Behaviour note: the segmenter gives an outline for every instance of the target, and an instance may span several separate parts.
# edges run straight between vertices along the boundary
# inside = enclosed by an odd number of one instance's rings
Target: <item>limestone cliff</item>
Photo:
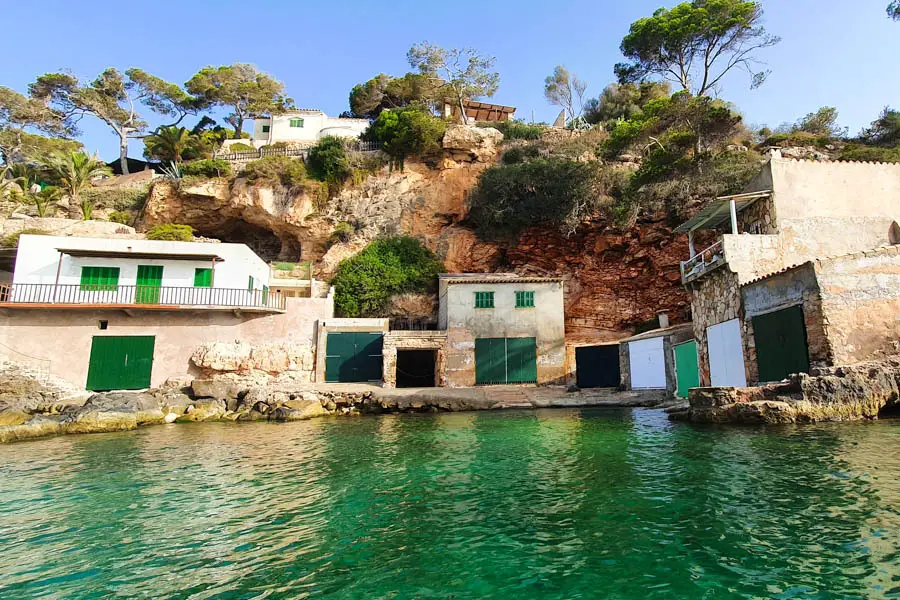
[[[189,186],[165,182],[155,184],[138,225],[138,230],[162,223],[184,223],[192,226],[199,234],[233,242],[245,242],[267,259],[315,261],[317,278],[328,279],[341,260],[360,251],[371,240],[381,235],[402,233],[416,237],[441,256],[449,272],[517,271],[521,273],[563,277],[566,283],[567,335],[572,340],[615,340],[632,331],[635,325],[652,319],[658,312],[669,311],[674,321],[683,320],[689,300],[680,284],[679,263],[688,253],[686,240],[675,237],[663,219],[642,223],[627,231],[618,231],[603,222],[585,224],[577,234],[567,237],[552,229],[531,229],[514,242],[493,242],[480,239],[463,224],[467,211],[467,197],[482,171],[491,163],[482,156],[455,150],[436,168],[410,162],[402,172],[384,170],[344,189],[322,207],[306,193],[289,194],[247,185],[243,179],[212,181]],[[329,238],[338,222],[352,223],[355,231],[348,241],[329,245]]]

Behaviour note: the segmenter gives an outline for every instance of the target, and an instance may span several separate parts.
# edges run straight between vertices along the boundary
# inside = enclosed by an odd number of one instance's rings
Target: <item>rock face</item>
[[[672,419],[700,422],[764,423],[772,424],[875,419],[882,410],[900,407],[900,357],[894,357],[887,360],[826,369],[814,375],[798,374],[785,383],[753,388],[699,388],[690,390],[689,409],[671,415]]]
[[[245,373],[253,371],[260,371],[270,374],[278,374],[291,371],[309,374],[314,370],[314,350],[311,346],[284,342],[254,345],[239,340],[234,342],[212,342],[201,345],[194,353],[191,359],[194,364],[205,372],[234,372]]]
[[[496,129],[488,127],[484,128],[455,124],[447,127],[442,143],[444,150],[448,151],[450,159],[457,162],[462,161],[492,162],[496,158],[498,146],[502,143],[504,137],[502,133]]]

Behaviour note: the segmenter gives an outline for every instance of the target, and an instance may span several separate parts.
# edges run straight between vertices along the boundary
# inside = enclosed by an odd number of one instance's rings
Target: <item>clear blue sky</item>
[[[346,109],[349,88],[379,72],[400,75],[408,70],[404,55],[411,44],[426,40],[445,46],[471,46],[496,57],[502,83],[494,101],[518,107],[517,117],[551,121],[559,111],[543,99],[542,82],[556,64],[563,64],[589,83],[588,95],[595,96],[613,79],[612,66],[621,59],[618,47],[631,22],[674,0],[571,0],[567,2],[528,0],[465,3],[398,0],[389,3],[342,0],[319,2],[288,0],[159,0],[153,3],[121,5],[130,14],[122,19],[114,3],[88,9],[66,0],[1,0],[5,24],[0,41],[0,84],[24,92],[28,83],[41,73],[67,68],[83,79],[93,78],[106,67],[138,67],[180,84],[203,66],[249,62],[281,79],[299,106],[320,108],[333,116]],[[896,61],[900,53],[900,25],[885,18],[886,0],[763,0],[767,30],[784,38],[781,44],[760,54],[773,72],[764,86],[752,91],[742,73],[727,80],[720,96],[737,104],[748,122],[777,126],[828,104],[839,108],[840,122],[854,133],[873,120],[884,105],[900,106],[900,81]],[[117,142],[111,131],[94,121],[84,120],[82,140],[89,151],[99,150],[107,160],[117,156]],[[137,142],[130,153],[140,157],[141,145]]]

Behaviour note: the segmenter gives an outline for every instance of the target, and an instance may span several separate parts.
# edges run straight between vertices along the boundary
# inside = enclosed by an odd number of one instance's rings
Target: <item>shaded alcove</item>
[[[396,386],[400,388],[423,387],[435,387],[436,350],[411,350],[397,349]]]

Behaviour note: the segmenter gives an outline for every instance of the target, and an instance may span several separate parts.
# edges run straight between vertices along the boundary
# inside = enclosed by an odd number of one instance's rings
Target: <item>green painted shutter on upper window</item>
[[[82,267],[80,283],[81,289],[85,291],[116,291],[118,284],[120,267],[110,267],[86,266]]]
[[[301,128],[304,126],[304,120],[302,119],[291,119],[290,122],[290,127],[294,127]]]
[[[248,291],[253,291],[254,287],[254,280],[253,276],[249,276]]]
[[[516,301],[516,308],[534,308],[534,291],[515,291]]]
[[[494,292],[475,292],[475,308],[494,308]]]
[[[270,126],[268,125],[263,125],[262,128],[262,133],[268,133],[270,130]]]
[[[212,287],[212,268],[195,268],[194,287]]]

